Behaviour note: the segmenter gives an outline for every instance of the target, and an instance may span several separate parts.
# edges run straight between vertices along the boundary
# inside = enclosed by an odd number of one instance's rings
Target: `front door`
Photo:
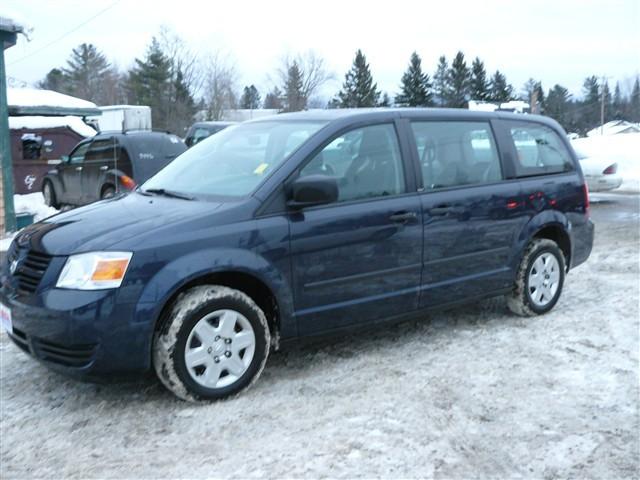
[[[80,204],[82,192],[82,171],[84,168],[85,155],[90,145],[90,141],[79,145],[75,148],[69,156],[68,161],[62,163],[57,166],[58,173],[62,187],[62,192],[56,192],[59,196],[58,201],[61,203],[66,203],[74,205]]]
[[[351,130],[335,138],[302,168],[300,175],[324,174],[338,177],[339,197],[336,203],[289,213],[295,307],[299,331],[302,336],[351,325],[371,323],[376,320],[408,312],[417,309],[422,259],[422,231],[420,201],[418,195],[409,191],[407,178],[394,124],[380,124]]]
[[[426,307],[458,301],[509,287],[513,277],[510,265],[515,236],[522,225],[522,216],[517,203],[520,187],[517,181],[503,181],[503,168],[489,122],[439,121],[411,122],[423,179],[423,192],[420,196],[423,213],[424,237],[424,264],[420,305]]]
[[[117,146],[115,137],[95,139],[87,153],[82,178],[82,193],[84,202],[89,203],[100,199],[105,174],[115,168],[117,155]]]

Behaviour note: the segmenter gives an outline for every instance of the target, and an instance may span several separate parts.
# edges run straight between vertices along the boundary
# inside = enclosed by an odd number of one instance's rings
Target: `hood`
[[[107,250],[115,244],[158,228],[210,214],[221,206],[221,203],[198,201],[190,201],[160,196],[147,196],[136,193],[101,201],[56,215],[26,228],[17,236],[17,242],[22,245],[30,244],[31,248],[54,255],[66,255],[91,251]]]

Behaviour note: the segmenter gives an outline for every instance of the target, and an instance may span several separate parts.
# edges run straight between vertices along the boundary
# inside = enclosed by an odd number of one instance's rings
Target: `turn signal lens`
[[[99,281],[120,280],[124,277],[129,261],[128,259],[119,259],[115,260],[99,260],[92,275],[91,280],[94,281]]]

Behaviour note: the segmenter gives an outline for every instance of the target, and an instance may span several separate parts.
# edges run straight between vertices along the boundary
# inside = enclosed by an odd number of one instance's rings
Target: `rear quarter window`
[[[571,154],[557,132],[545,125],[523,122],[511,124],[509,131],[516,151],[515,170],[517,177],[523,177],[568,172],[575,169]]]

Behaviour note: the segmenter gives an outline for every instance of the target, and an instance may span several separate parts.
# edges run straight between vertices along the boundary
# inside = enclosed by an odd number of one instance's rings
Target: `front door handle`
[[[77,171],[82,171],[83,169],[83,167],[81,166],[79,166],[74,169]]]
[[[101,165],[100,170],[104,171],[108,170],[108,166],[102,166]]]
[[[416,219],[417,217],[416,213],[414,212],[399,212],[394,214],[389,217],[389,220],[395,223],[406,223]]]

